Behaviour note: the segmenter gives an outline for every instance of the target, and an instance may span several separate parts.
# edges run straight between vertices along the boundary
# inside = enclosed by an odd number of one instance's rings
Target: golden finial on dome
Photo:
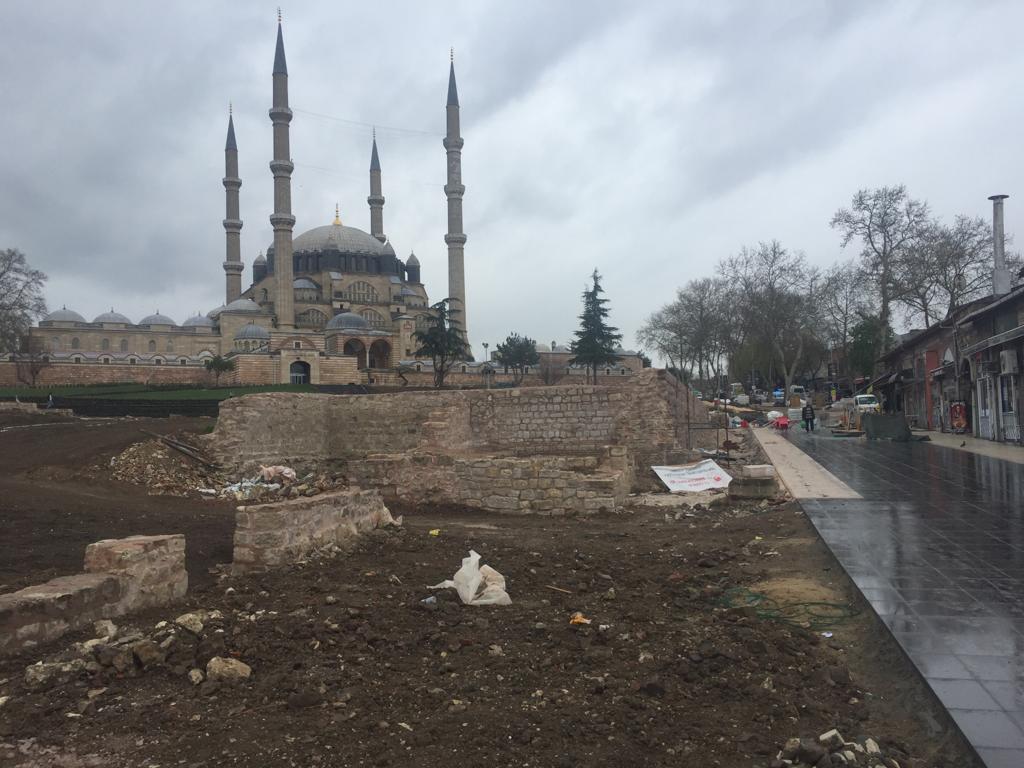
[[[337,225],[339,226],[343,224],[340,219],[339,208],[338,204],[336,204],[335,209],[335,217],[332,225]]]

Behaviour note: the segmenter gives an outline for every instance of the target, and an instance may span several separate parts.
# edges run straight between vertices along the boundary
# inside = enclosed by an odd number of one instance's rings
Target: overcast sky
[[[400,257],[416,251],[430,297],[446,296],[444,109],[450,47],[454,47],[462,116],[468,322],[476,355],[514,330],[544,342],[570,340],[587,275],[596,267],[603,273],[614,322],[632,348],[639,325],[689,279],[710,274],[719,258],[773,237],[822,265],[847,257],[828,221],[858,188],[903,183],[944,219],[960,213],[990,217],[989,194],[1007,193],[1007,231],[1024,222],[1021,143],[1024,4],[1017,2],[757,2],[421,2],[305,2],[283,7],[292,110],[293,202],[297,233],[331,222],[336,201],[345,223],[369,230],[368,169],[372,123],[377,125],[385,198],[384,227]],[[7,0],[0,29],[0,182],[0,247],[17,247],[50,276],[45,294],[52,309],[64,304],[90,318],[112,306],[135,320],[158,309],[178,321],[221,304],[224,298],[223,153],[228,101],[233,101],[241,168],[242,248],[248,286],[252,259],[272,241],[271,125],[268,119],[277,4],[260,2],[136,2]]]

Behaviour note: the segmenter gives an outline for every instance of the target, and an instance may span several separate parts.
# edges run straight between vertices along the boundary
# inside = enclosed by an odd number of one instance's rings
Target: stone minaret
[[[295,219],[291,211],[291,194],[290,181],[294,165],[290,159],[289,124],[292,118],[292,112],[288,105],[288,80],[280,13],[273,73],[273,102],[269,113],[273,126],[273,159],[269,165],[274,178],[274,211],[270,218],[274,233],[274,269],[276,285],[275,289],[274,306],[278,327],[287,330],[294,327],[293,252],[292,237]]]
[[[370,209],[370,234],[383,243],[387,239],[383,230],[383,219],[382,215],[385,199],[382,194],[381,177],[381,171],[374,131],[370,164],[370,194],[367,199]]]
[[[230,105],[229,108],[229,120],[225,150],[225,175],[223,182],[226,192],[226,218],[222,221],[226,234],[226,260],[222,263],[226,276],[226,303],[230,303],[241,296],[241,276],[243,269],[240,252],[240,232],[244,223],[240,220],[239,191],[242,183],[239,177],[237,148]]]
[[[462,203],[465,190],[461,175],[461,152],[464,142],[460,134],[460,111],[452,54],[446,111],[447,119],[447,129],[443,145],[447,152],[447,181],[445,189],[448,205],[448,231],[444,238],[448,248],[448,261],[449,281],[448,296],[451,300],[452,325],[459,329],[468,343],[468,325],[465,296],[464,257],[464,248],[467,238],[463,231],[463,214]]]

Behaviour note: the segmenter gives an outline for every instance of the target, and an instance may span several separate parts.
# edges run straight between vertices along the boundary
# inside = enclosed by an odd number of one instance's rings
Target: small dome
[[[68,310],[65,305],[60,310],[56,310],[50,313],[43,318],[44,321],[55,322],[79,322],[86,323],[85,318],[73,310]]]
[[[212,319],[208,316],[200,314],[189,318],[183,323],[183,327],[213,327],[214,323]]]
[[[166,325],[175,326],[176,324],[174,320],[167,316],[162,314],[158,312],[152,315],[142,318],[139,323],[141,325]]]
[[[228,312],[262,312],[260,306],[250,299],[242,298],[238,298],[225,306],[219,311]]]
[[[337,315],[330,320],[326,327],[327,329],[336,330],[346,329],[357,330],[369,330],[369,324],[366,319],[354,313],[346,312]]]
[[[550,352],[552,351],[550,346],[544,343],[536,343],[535,348],[537,352]]]
[[[99,315],[93,320],[93,323],[117,323],[131,325],[131,320],[122,314],[118,313],[112,309],[108,312],[106,312]]]
[[[251,323],[241,327],[234,336],[234,340],[269,340],[271,337],[269,331],[258,325]]]
[[[320,290],[316,283],[309,279],[304,277],[294,279],[293,283],[293,287],[297,289],[301,289]]]
[[[406,266],[420,266],[420,263],[414,252],[410,254],[406,262]]]
[[[385,254],[396,255],[393,247],[389,241],[385,241],[383,250]]]
[[[220,313],[226,309],[226,305],[222,305],[218,307],[211,310],[207,313],[207,317],[212,318],[216,318]]]
[[[267,261],[265,256],[261,252],[256,258],[253,263],[255,265],[264,265]]]

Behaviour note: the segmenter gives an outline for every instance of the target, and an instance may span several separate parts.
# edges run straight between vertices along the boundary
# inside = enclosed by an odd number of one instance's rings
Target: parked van
[[[881,413],[881,405],[875,395],[871,394],[862,394],[854,396],[854,400],[856,410],[861,413],[870,412],[877,413]]]

